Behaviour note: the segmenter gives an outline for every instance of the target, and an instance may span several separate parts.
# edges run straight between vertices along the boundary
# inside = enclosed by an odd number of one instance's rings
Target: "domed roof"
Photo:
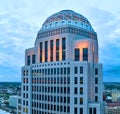
[[[66,25],[72,25],[76,26],[89,30],[93,31],[93,27],[92,29],[91,25],[87,19],[88,18],[86,18],[82,15],[71,10],[63,10],[61,11],[56,13],[47,18],[45,22],[43,23],[42,28],[42,29],[46,29],[51,28],[58,26],[64,25],[68,24]]]

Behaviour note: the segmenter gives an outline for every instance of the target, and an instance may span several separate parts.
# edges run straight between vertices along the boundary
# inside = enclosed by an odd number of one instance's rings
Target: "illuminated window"
[[[80,104],[83,104],[83,98],[80,98]]]
[[[28,109],[27,108],[23,108],[23,112],[28,113]]]
[[[83,84],[83,77],[80,77],[80,84]]]
[[[80,55],[79,56],[80,50],[79,49],[75,49],[74,55],[75,61],[79,61]]]
[[[80,87],[80,94],[83,94],[83,87]]]
[[[83,61],[88,61],[88,48],[83,48]]]

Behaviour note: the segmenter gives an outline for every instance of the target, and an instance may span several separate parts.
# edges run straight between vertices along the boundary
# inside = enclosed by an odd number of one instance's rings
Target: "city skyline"
[[[36,38],[37,33],[41,27],[43,22],[44,22],[47,17],[56,12],[66,9],[74,10],[74,11],[79,13],[83,15],[89,19],[98,36],[99,48],[99,62],[103,64],[103,81],[119,81],[120,77],[119,54],[120,56],[119,49],[120,49],[119,42],[120,29],[119,25],[120,15],[119,13],[120,9],[118,3],[119,5],[118,1],[116,4],[113,0],[110,1],[112,2],[103,1],[103,0],[99,3],[94,0],[89,2],[88,0],[84,2],[83,0],[75,2],[71,0],[66,0],[62,2],[60,0],[54,1],[45,0],[43,3],[42,0],[41,0],[34,2],[33,0],[29,1],[28,0],[19,2],[14,0],[10,1],[6,0],[0,4],[0,37],[1,35],[0,42],[0,81],[21,81],[20,76],[21,78],[21,68],[24,64],[24,52],[26,48],[29,48],[34,46],[34,41]],[[52,4],[50,5],[46,7],[46,4]]]

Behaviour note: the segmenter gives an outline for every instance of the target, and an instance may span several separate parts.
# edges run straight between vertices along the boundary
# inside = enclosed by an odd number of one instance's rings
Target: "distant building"
[[[114,102],[110,103],[107,103],[106,107],[105,108],[105,114],[120,114],[120,103],[118,102]]]
[[[22,67],[22,78],[21,95],[18,101],[18,114],[103,114],[102,87],[103,89],[102,82],[102,65],[98,61],[98,42],[96,33],[87,19],[82,15],[70,10],[64,10],[54,14],[46,19],[37,35],[34,47],[26,50],[25,53],[25,66]]]
[[[9,99],[9,106],[16,108],[17,108],[18,96],[10,96]]]
[[[120,101],[120,90],[115,89],[114,88],[111,92],[112,101],[115,102]]]

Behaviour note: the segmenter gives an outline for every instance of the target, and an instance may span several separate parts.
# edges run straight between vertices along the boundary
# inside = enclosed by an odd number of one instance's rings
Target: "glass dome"
[[[87,19],[88,18],[86,18],[82,15],[71,10],[63,10],[61,11],[56,13],[47,18],[45,22],[44,22],[42,26],[42,30],[44,30],[56,27],[68,25],[71,25],[79,27],[85,29],[92,31],[94,31],[91,25]]]

